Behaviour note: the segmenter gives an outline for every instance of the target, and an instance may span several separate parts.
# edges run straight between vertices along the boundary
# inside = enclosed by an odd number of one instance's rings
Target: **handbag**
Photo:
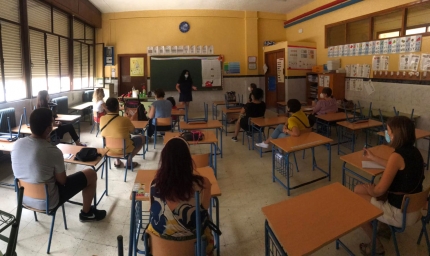
[[[311,128],[312,127],[313,127],[316,122],[316,116],[314,114],[309,114],[308,116],[308,120]]]
[[[227,92],[226,93],[226,97],[228,102],[236,102],[236,95],[235,91],[229,91]]]
[[[200,141],[204,139],[204,134],[200,131],[195,130],[193,131],[189,131],[181,133],[180,137],[187,141],[191,141],[195,142]]]
[[[98,153],[96,148],[92,148],[84,147],[77,153],[74,160],[85,162],[89,161],[93,161],[97,159],[98,156],[100,156],[102,155]]]

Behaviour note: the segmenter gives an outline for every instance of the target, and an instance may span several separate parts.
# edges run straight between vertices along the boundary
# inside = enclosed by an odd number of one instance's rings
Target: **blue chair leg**
[[[96,125],[97,126],[97,130],[96,137],[97,137],[100,131],[100,127],[98,122]]]
[[[54,224],[55,224],[55,220],[56,212],[54,212],[52,216],[52,219],[50,233],[48,242],[47,253],[48,254],[50,254],[50,248],[52,239]]]
[[[390,228],[392,236],[395,249],[396,253],[397,256],[401,256],[400,255],[397,242],[396,236],[395,232],[396,233],[394,229],[394,227],[390,226]]]
[[[157,133],[156,126],[155,127],[154,136],[153,134],[154,138],[154,150],[156,147],[157,137]]]
[[[305,158],[305,154],[306,150],[303,150],[302,160],[303,159]]]
[[[36,212],[32,212],[34,213],[34,217],[36,222],[38,221]]]
[[[127,156],[126,166],[124,180],[125,183],[126,181],[127,173],[129,164],[128,159],[128,158]]]
[[[62,211],[64,224],[66,231],[68,229],[67,224],[65,212],[65,208],[63,203],[62,207]]]
[[[94,121],[91,128],[90,135],[92,133],[96,123]]]
[[[108,158],[109,169],[111,170],[111,158]],[[107,166],[106,165],[106,167],[107,167]]]

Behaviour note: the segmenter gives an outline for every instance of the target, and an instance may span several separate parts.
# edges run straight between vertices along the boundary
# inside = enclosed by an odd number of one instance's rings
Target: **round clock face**
[[[190,30],[190,26],[189,23],[184,21],[185,22],[181,22],[179,26],[180,31],[184,33],[188,32]]]

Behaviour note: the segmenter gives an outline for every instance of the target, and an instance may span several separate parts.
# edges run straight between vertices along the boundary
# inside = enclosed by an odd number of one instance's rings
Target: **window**
[[[46,68],[45,63],[46,65],[45,54],[45,34],[41,32],[33,30],[30,30],[30,50],[31,60],[32,94],[33,96],[37,96],[38,92],[42,90],[47,90],[47,83]]]
[[[402,25],[402,20],[403,10],[399,10],[391,13],[373,17],[373,38],[376,39],[382,39],[387,38],[396,37],[400,36],[400,32]],[[395,34],[398,33],[397,35]]]
[[[427,32],[427,27],[419,27],[417,28],[407,29],[406,31],[406,35],[422,34]]]
[[[347,43],[357,43],[370,40],[369,30],[369,26],[370,24],[369,19],[363,19],[365,20],[360,20],[352,22],[347,23],[347,32],[346,30],[347,36]]]
[[[94,66],[94,60],[93,56],[94,48],[94,28],[86,25],[78,20],[73,20],[73,37],[74,41],[73,46],[74,57],[73,64],[74,62],[73,82],[73,90],[80,89],[93,88],[94,84],[93,70]]]
[[[378,33],[377,39],[384,39],[398,37],[400,36],[400,30],[397,31],[383,32]]]
[[[327,28],[326,33],[326,37],[327,41],[326,44],[330,46],[335,45],[339,45],[346,44],[346,30],[345,28],[346,24],[341,24],[339,25],[333,26],[329,28]]]
[[[430,15],[430,3],[423,3],[418,5],[417,5],[407,8],[407,18],[406,20],[407,28],[416,27],[420,26],[421,25],[426,25],[430,23],[429,19],[428,18]]]
[[[61,84],[61,92],[70,90],[70,85],[69,66],[68,43],[68,39],[64,38],[60,38],[60,64]]]

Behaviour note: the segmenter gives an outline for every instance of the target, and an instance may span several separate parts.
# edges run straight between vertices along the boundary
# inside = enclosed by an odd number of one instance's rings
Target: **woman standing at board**
[[[177,84],[176,85],[176,89],[179,93],[179,103],[180,101],[183,108],[185,104],[188,109],[189,105],[189,102],[192,101],[192,90],[197,90],[197,89],[193,84],[193,83],[190,72],[187,70],[183,70],[181,74]]]

